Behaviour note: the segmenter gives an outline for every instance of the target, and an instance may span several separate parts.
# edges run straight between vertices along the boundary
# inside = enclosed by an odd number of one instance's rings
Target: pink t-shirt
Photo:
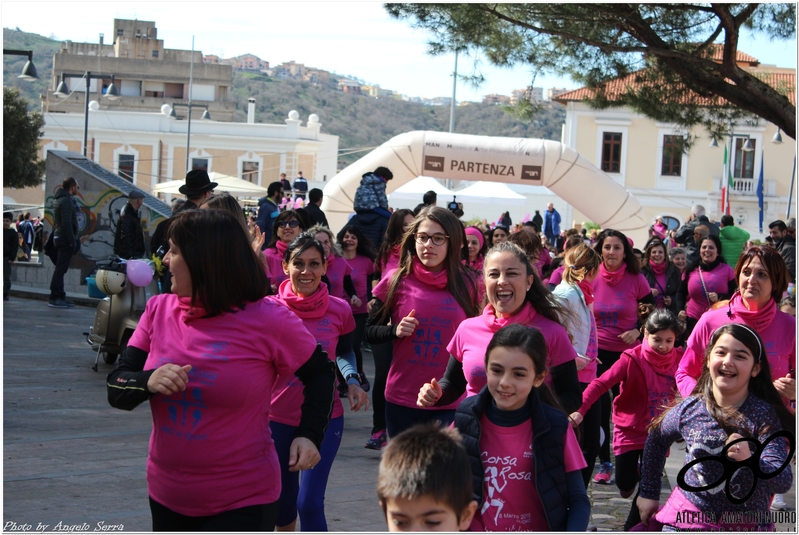
[[[481,316],[466,319],[458,327],[454,336],[447,347],[447,351],[457,360],[462,363],[464,375],[467,381],[466,397],[472,396],[478,393],[486,383],[485,359],[487,346],[495,333],[502,326],[521,322],[525,325],[539,329],[544,337],[547,345],[547,369],[575,359],[577,355],[563,326],[548,319],[539,314],[535,314],[530,321],[525,321],[533,307],[530,303],[525,303],[523,310],[500,324],[495,323],[492,304],[487,305]],[[551,388],[551,373],[544,379]]]
[[[708,300],[700,278],[700,270],[698,268],[691,272],[688,278],[688,297],[686,305],[686,315],[692,318],[699,319],[703,313],[709,309],[711,304]],[[710,271],[702,270],[701,275],[708,293],[713,292],[720,294],[728,294],[729,290],[729,281],[735,280],[735,272],[730,266],[724,263],[721,263]]]
[[[386,278],[387,278],[388,274],[395,270],[399,267],[399,263],[400,259],[399,255],[392,252],[389,256],[385,263],[382,267],[381,274],[381,281]]]
[[[345,292],[343,283],[344,279],[347,275],[351,275],[352,269],[347,261],[340,257],[331,257],[332,262],[329,262],[327,266],[326,273],[328,279],[330,283],[329,288],[330,295],[344,299],[348,301],[348,297]]]
[[[374,263],[367,257],[358,254],[354,259],[345,260],[352,269],[351,277],[356,291],[357,296],[363,304],[359,307],[352,307],[353,314],[363,314],[367,313],[367,303],[368,293],[367,288],[368,278],[375,272]]]
[[[204,516],[251,505],[270,503],[278,499],[281,491],[280,468],[269,429],[271,386],[278,375],[291,375],[306,362],[316,347],[316,341],[296,316],[278,304],[265,300],[247,304],[244,310],[209,318],[186,319],[186,307],[175,294],[162,294],[150,299],[129,344],[149,353],[144,369],[151,370],[168,363],[192,366],[186,391],[169,396],[157,395],[150,399],[153,422],[147,465],[148,492],[156,501],[183,515]],[[265,329],[263,325],[280,325],[280,329]]]
[[[477,512],[470,527],[470,531],[548,531],[549,527],[546,518],[546,505],[542,501],[535,484],[535,469],[532,446],[533,434],[532,424],[529,420],[517,426],[503,428],[492,423],[484,415],[481,419],[482,432],[480,439],[481,460],[485,475],[482,509]],[[569,425],[566,431],[564,447],[564,465],[566,474],[584,468],[586,463],[573,430]]]
[[[321,346],[331,360],[336,361],[336,348],[340,336],[348,334],[356,328],[350,305],[345,301],[330,295],[327,312],[320,318],[300,318],[303,324]],[[272,388],[272,414],[271,419],[279,423],[292,426],[298,426],[301,418],[301,406],[304,399],[302,382],[293,374],[278,376]],[[343,415],[343,408],[339,396],[333,396],[333,410],[331,418],[335,418]],[[267,299],[283,304],[278,296],[268,296]]]
[[[270,280],[271,285],[279,287],[284,280],[288,279],[288,275],[284,271],[282,266],[283,256],[274,248],[268,248],[264,250],[264,255],[271,275]]]
[[[262,260],[264,264],[266,277],[270,279],[270,285],[271,283],[272,275],[269,263],[266,258],[265,251],[261,251]]]
[[[578,381],[581,383],[589,383],[597,377],[597,364],[596,359],[598,355],[598,342],[596,321],[592,313],[591,318],[589,340],[585,356],[592,359],[584,368],[578,371]]]
[[[565,265],[560,265],[552,271],[548,280],[548,284],[557,286],[562,280],[562,276],[565,269]]]
[[[413,310],[419,323],[414,335],[397,339],[393,343],[393,355],[387,379],[385,393],[386,400],[395,404],[416,409],[416,401],[420,388],[434,378],[440,380],[444,373],[449,357],[447,346],[461,322],[466,318],[466,314],[457,301],[446,288],[439,289],[421,282],[411,273],[401,280],[391,311],[391,324],[396,325]],[[373,290],[373,295],[384,302],[393,271],[388,273]],[[443,407],[433,407],[427,410],[455,409],[461,399]]]
[[[552,258],[549,253],[547,249],[542,249],[540,252],[535,265],[533,266],[539,278],[540,278],[543,271],[543,267],[552,263]]]
[[[609,351],[620,352],[635,346],[638,342],[630,345],[625,344],[618,336],[622,333],[636,328],[638,317],[638,301],[650,294],[650,287],[645,277],[640,273],[636,275],[626,272],[620,282],[614,286],[608,285],[600,274],[593,280],[593,291],[595,300],[593,304],[598,336],[598,348]]]

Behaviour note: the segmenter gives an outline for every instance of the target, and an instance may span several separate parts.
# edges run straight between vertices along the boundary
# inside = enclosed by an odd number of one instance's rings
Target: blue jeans
[[[343,427],[343,415],[330,420],[320,452],[321,461],[312,469],[289,473],[289,452],[296,427],[272,421],[270,427],[278,456],[281,470],[281,493],[279,501],[279,511],[276,523],[277,527],[284,527],[295,521],[299,512],[302,531],[328,531],[324,509],[324,502],[326,487],[332,465],[341,442]]]
[[[400,433],[416,424],[434,421],[438,421],[442,427],[448,427],[454,420],[455,410],[443,410],[412,408],[399,405],[386,401],[386,417],[387,431],[390,438],[397,436]]]
[[[50,300],[60,299],[66,297],[64,289],[64,277],[69,268],[70,263],[75,251],[74,247],[56,237],[55,242],[57,250],[57,257],[56,266],[51,279],[50,290]]]

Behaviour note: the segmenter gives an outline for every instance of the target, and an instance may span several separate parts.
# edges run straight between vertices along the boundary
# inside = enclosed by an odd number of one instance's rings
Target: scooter
[[[154,277],[145,286],[136,286],[127,277],[127,261],[113,255],[107,263],[98,268],[95,279],[98,288],[108,295],[97,305],[93,326],[85,333],[87,342],[96,353],[96,359],[92,369],[97,373],[99,359],[102,352],[104,363],[114,364],[119,356],[123,353],[136,327],[150,297],[160,293],[158,282]]]

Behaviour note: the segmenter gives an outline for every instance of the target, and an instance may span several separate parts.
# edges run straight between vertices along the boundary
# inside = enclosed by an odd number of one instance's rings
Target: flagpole
[[[792,195],[794,187],[795,176],[796,172],[796,156],[795,154],[792,170],[792,176],[790,185],[788,202],[786,214],[786,219],[790,219],[790,214],[792,199]]]

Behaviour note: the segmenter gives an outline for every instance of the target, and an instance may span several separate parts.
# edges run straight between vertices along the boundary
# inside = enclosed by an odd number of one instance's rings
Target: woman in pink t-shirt
[[[361,386],[367,393],[371,387],[363,368],[363,357],[361,351],[361,344],[363,340],[363,334],[368,316],[367,304],[371,299],[372,280],[375,270],[374,265],[375,255],[370,240],[364,236],[358,225],[348,224],[340,230],[337,236],[337,242],[343,251],[343,258],[352,270],[351,277],[355,292],[350,301],[356,326],[352,334],[352,344],[355,355]]]
[[[596,371],[600,375],[609,369],[619,358],[622,352],[638,345],[642,333],[638,314],[639,304],[655,304],[648,282],[640,272],[639,263],[633,252],[631,243],[625,235],[617,230],[607,229],[601,233],[594,248],[603,258],[598,275],[594,281],[594,315],[597,326],[599,364]],[[594,481],[603,484],[610,484],[612,465],[610,461],[610,426],[611,396],[600,396],[601,425],[605,438],[599,452],[600,472],[594,476]],[[617,385],[612,390],[614,396],[619,394]]]
[[[478,314],[477,298],[477,283],[472,271],[461,263],[464,234],[460,221],[448,210],[434,206],[420,213],[405,234],[400,251],[401,258],[400,267],[381,281],[374,289],[375,303],[368,319],[365,333],[367,341],[374,343],[393,341],[393,355],[386,384],[386,419],[388,435],[393,436],[417,423],[437,420],[445,425],[451,423],[456,403],[440,408],[418,408],[415,403],[420,387],[432,378],[439,379],[443,376],[448,359],[447,346],[462,320]]]
[[[738,286],[733,268],[726,264],[722,255],[722,245],[718,236],[708,235],[701,240],[699,245],[700,257],[698,262],[688,266],[682,276],[682,283],[677,293],[677,307],[680,312],[680,316],[686,321],[686,338],[691,334],[700,317],[717,302],[729,299]]]
[[[278,215],[273,226],[272,239],[264,251],[264,257],[268,263],[269,271],[272,277],[271,281],[272,293],[275,294],[280,284],[287,279],[287,275],[283,272],[282,263],[285,259],[285,254],[289,243],[303,231],[307,229],[298,213],[292,210],[285,210]]]
[[[459,399],[465,391],[468,397],[476,394],[486,385],[485,352],[491,337],[503,326],[516,323],[537,328],[542,332],[547,345],[547,367],[550,371],[547,380],[562,404],[572,410],[579,407],[581,396],[575,360],[577,356],[563,324],[567,314],[534,274],[533,269],[525,252],[512,243],[506,242],[491,248],[485,258],[484,275],[488,303],[480,316],[462,321],[447,348],[449,359],[446,372],[440,382],[436,379],[427,382],[418,390],[417,403],[419,407],[446,406]]]
[[[320,461],[319,449],[327,427],[334,382],[333,365],[300,320],[284,307],[264,299],[267,290],[264,270],[243,229],[231,214],[215,210],[188,210],[173,217],[167,233],[170,249],[164,260],[172,275],[172,294],[157,295],[150,299],[119,365],[106,379],[110,405],[129,411],[149,399],[153,422],[147,465],[147,478],[154,531],[273,531],[281,485],[281,469],[270,431],[271,390],[277,376],[296,376],[304,386],[300,420],[292,442],[287,463],[289,471],[310,470]],[[263,325],[279,325],[280,329],[265,329]]]
[[[385,417],[385,388],[393,351],[393,342],[389,341],[384,343],[374,343],[370,344],[375,366],[375,376],[372,388],[373,424],[370,437],[365,444],[366,449],[380,450],[387,442],[387,437]],[[381,281],[390,273],[397,269],[399,265],[402,240],[404,234],[414,220],[413,212],[408,209],[399,209],[394,211],[388,221],[386,233],[375,260],[375,282]]]
[[[480,229],[474,226],[470,226],[465,228],[466,237],[466,241],[469,257],[468,261],[463,261],[470,267],[478,272],[482,272],[483,268],[485,254],[487,249],[485,237]]]
[[[289,261],[283,263],[283,270],[289,275],[289,279],[281,283],[278,294],[269,298],[285,306],[301,319],[304,325],[320,344],[330,359],[336,360],[339,370],[344,377],[351,410],[368,409],[368,397],[361,387],[355,364],[355,356],[352,350],[350,333],[356,328],[350,306],[346,301],[329,294],[327,286],[321,281],[327,267],[324,246],[310,233],[303,233],[289,245],[286,255]],[[300,481],[299,474],[287,470],[291,442],[300,422],[300,409],[303,397],[302,386],[293,375],[278,377],[273,386],[272,399],[272,419],[270,426],[281,465],[282,487],[279,512],[276,524],[280,531],[294,531],[298,512],[303,531],[328,531],[323,503],[330,470],[342,440],[344,411],[339,397],[334,397],[331,419],[322,444],[321,459],[313,471],[305,472]]]

